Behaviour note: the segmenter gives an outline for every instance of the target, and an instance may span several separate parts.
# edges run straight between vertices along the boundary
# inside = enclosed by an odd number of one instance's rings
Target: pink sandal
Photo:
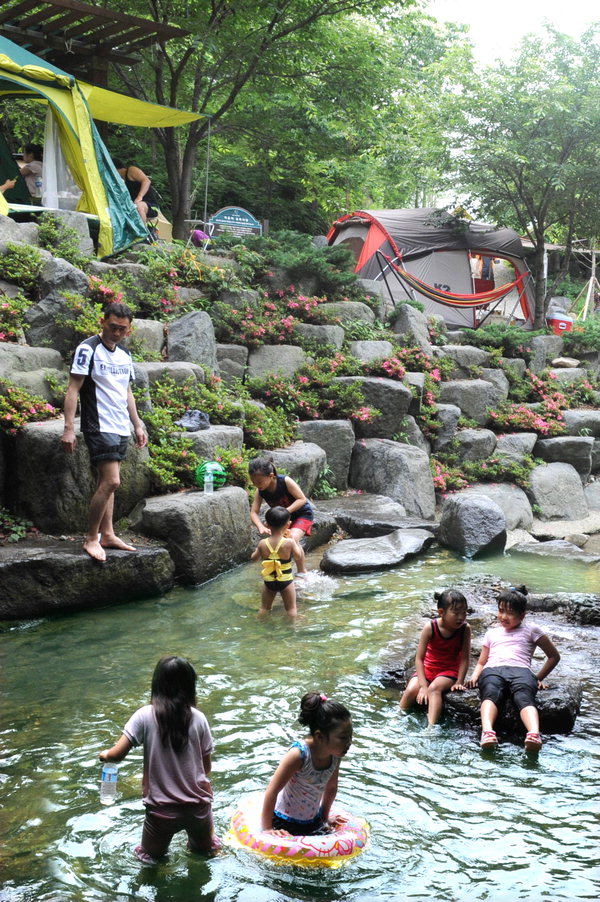
[[[542,746],[542,742],[540,734],[536,732],[528,732],[526,735],[524,745],[526,751],[531,752],[538,752]]]
[[[482,732],[481,737],[480,744],[481,748],[490,748],[496,746],[498,742],[495,730],[486,730]]]

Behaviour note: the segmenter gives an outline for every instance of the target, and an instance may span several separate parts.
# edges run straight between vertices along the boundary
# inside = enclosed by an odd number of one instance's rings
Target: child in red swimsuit
[[[401,711],[407,712],[414,702],[428,706],[428,724],[435,724],[439,721],[443,708],[443,697],[446,692],[466,689],[463,684],[470,662],[471,630],[466,621],[468,606],[464,595],[457,589],[433,594],[437,604],[438,617],[426,624],[422,631],[415,659],[416,672],[410,680],[400,702]]]

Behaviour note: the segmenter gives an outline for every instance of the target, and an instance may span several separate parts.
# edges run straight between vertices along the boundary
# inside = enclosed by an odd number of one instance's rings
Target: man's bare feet
[[[137,550],[135,547],[126,543],[116,535],[111,537],[103,537],[100,541],[101,548],[109,548],[133,552]]]
[[[106,553],[98,540],[88,540],[86,539],[83,544],[83,548],[90,557],[100,562],[106,562]]]

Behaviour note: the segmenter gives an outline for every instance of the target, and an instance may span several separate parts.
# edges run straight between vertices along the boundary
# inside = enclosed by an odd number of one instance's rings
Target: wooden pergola
[[[131,66],[139,62],[137,51],[152,44],[186,36],[190,33],[181,28],[122,13],[76,0],[4,0],[0,5],[0,34],[56,66],[101,87],[107,87],[108,64],[112,62]]]

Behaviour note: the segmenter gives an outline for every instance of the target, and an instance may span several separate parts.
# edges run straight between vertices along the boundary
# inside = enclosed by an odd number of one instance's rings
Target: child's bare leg
[[[527,732],[539,733],[539,714],[538,709],[534,706],[528,706],[520,710],[520,716]]]
[[[400,708],[404,711],[408,711],[415,701],[419,690],[418,678],[416,676],[411,678],[404,692],[400,701]]]
[[[285,610],[288,616],[293,619],[297,618],[296,592],[293,580],[281,593]]]
[[[306,568],[304,548],[302,548],[301,541],[304,537],[305,533],[302,529],[295,527],[288,529],[289,537],[294,539],[300,545],[301,553],[301,562],[297,566],[297,572],[305,574],[307,572]]]
[[[490,731],[494,731],[494,724],[498,714],[498,707],[489,699],[485,699],[481,705],[481,718],[482,732]]]
[[[261,607],[259,611],[259,617],[263,617],[270,613],[273,602],[277,593],[272,591],[263,583],[261,594]]]
[[[429,724],[437,724],[441,716],[443,709],[443,697],[445,693],[449,691],[454,681],[453,679],[441,676],[435,678],[430,684],[428,688],[428,720]]]

